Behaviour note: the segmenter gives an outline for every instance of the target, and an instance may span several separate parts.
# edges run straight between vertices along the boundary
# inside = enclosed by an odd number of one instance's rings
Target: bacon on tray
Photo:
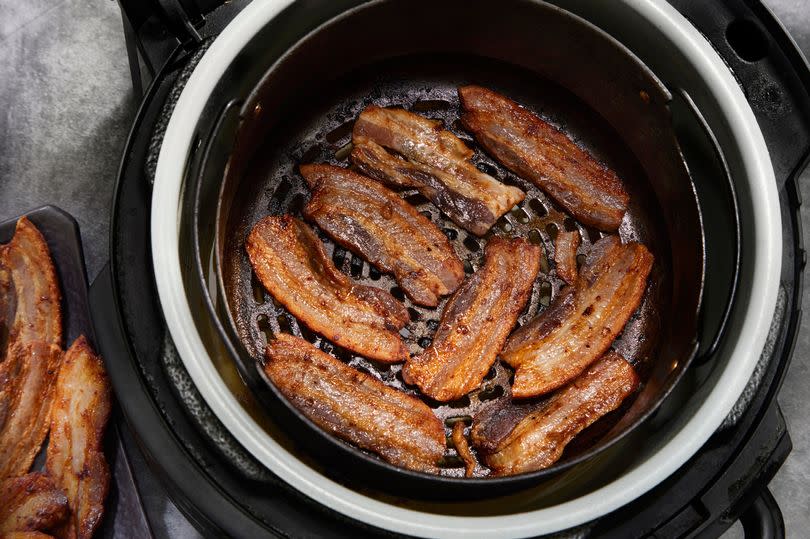
[[[0,482],[0,535],[4,538],[10,537],[12,532],[32,532],[40,530],[50,530],[64,521],[68,514],[68,501],[62,490],[45,474],[38,472],[34,472],[23,476],[5,479]]]
[[[6,358],[0,365],[0,479],[19,476],[28,472],[48,433],[49,417],[56,379],[63,353],[58,346],[37,341],[25,343],[17,340],[10,344]]]
[[[520,176],[536,184],[582,223],[607,231],[615,231],[621,223],[629,201],[629,197],[620,178],[560,131],[531,112],[504,96],[480,86],[465,86],[458,89],[463,111],[461,122],[486,150],[505,166]]]
[[[264,286],[276,300],[283,304],[297,319],[336,344],[372,359],[387,362],[404,361],[408,355],[407,347],[398,333],[410,320],[406,307],[387,292],[373,287],[358,285],[337,269],[326,253],[322,243],[309,226],[292,216],[267,216],[254,226],[246,242],[246,248],[254,270]]]
[[[285,334],[281,334],[268,344],[264,369],[271,381],[294,405],[319,426],[338,437],[377,454],[390,463],[419,471],[438,473],[437,464],[444,454],[446,445],[443,424],[423,402],[398,390],[389,387],[370,375],[356,370],[322,351],[300,338]]]
[[[555,254],[554,259],[556,267],[557,275],[569,284],[573,284],[577,276],[577,269],[576,260],[577,252],[581,239],[578,231],[559,231],[555,241]]]
[[[523,239],[507,239],[495,237],[489,240],[485,249],[485,264],[468,279],[450,299],[445,307],[440,324],[431,344],[419,355],[410,358],[403,369],[403,376],[406,382],[418,385],[422,392],[435,400],[448,401],[456,399],[477,388],[492,365],[525,305],[538,272],[540,263],[540,248]]]
[[[516,405],[507,402],[498,403],[487,409],[474,420],[471,436],[471,440],[495,475],[512,475],[546,468],[558,460],[567,444],[579,433],[605,415],[619,407],[622,402],[638,388],[639,379],[632,366],[615,352],[609,352],[572,382],[540,403],[532,405]]]
[[[85,337],[81,335],[66,353],[58,376],[51,415],[50,436],[46,459],[47,470],[57,485],[65,491],[71,513],[67,523],[62,527],[59,536],[89,539],[100,522],[104,511],[104,503],[109,487],[109,471],[102,447],[104,433],[111,409],[111,391],[102,360],[91,349]]]
[[[524,199],[525,193],[516,187],[504,185],[492,177],[478,170],[470,160],[474,152],[452,133],[443,129],[441,123],[401,109],[388,109],[370,105],[359,116],[354,126],[352,161],[363,173],[375,179],[395,186],[415,188],[459,226],[476,235],[483,236],[499,218]]]
[[[360,255],[383,272],[392,273],[402,288],[414,303],[434,307],[438,304],[439,297],[454,292],[464,277],[463,265],[443,232],[428,219],[397,195],[377,182],[347,169],[326,164],[300,165],[300,171],[314,195],[303,211],[306,218],[314,222],[340,245]]]
[[[500,357],[516,369],[512,391],[515,398],[533,397],[547,393],[569,382],[605,353],[641,302],[653,261],[653,255],[640,243],[622,244],[618,237],[608,236],[594,244],[574,286],[563,289],[548,308],[513,334],[509,339]]]
[[[60,305],[60,293],[55,270],[47,245],[41,233],[27,218],[18,219],[13,239],[0,249],[1,265],[5,267],[10,277],[10,286],[13,286],[14,312],[13,322],[9,320],[9,342],[28,343],[36,341],[61,346],[62,332]]]

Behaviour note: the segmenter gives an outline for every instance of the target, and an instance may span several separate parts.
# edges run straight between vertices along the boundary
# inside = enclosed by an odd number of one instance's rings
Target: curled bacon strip
[[[20,534],[32,533],[38,530],[49,530],[64,521],[68,514],[68,502],[66,496],[47,475],[38,472],[34,472],[23,476],[6,479],[0,482],[0,535],[5,538],[16,536],[13,532],[18,532],[17,537],[26,537]]]
[[[441,422],[423,402],[388,386],[369,375],[356,370],[318,349],[303,339],[281,333],[268,344],[264,371],[277,388],[300,410],[323,429],[362,448],[375,452],[390,463],[415,470],[438,473],[437,463],[443,457],[446,445],[444,429]]]
[[[17,342],[22,344],[36,341],[61,346],[62,334],[60,303],[61,297],[55,270],[47,245],[41,233],[25,216],[17,222],[14,238],[2,250],[2,264],[6,269],[13,287],[14,309],[14,317],[8,335],[9,343]]]
[[[286,214],[285,216],[268,216],[254,226],[246,242],[246,248],[254,270],[266,289],[295,316],[310,328],[343,347],[373,359],[388,362],[402,361],[408,357],[408,351],[398,332],[409,320],[409,314],[403,305],[387,292],[373,287],[357,285],[336,268],[326,253],[322,243],[308,225]]]
[[[461,421],[455,423],[452,430],[452,438],[454,446],[459,456],[465,464],[465,477],[472,477],[476,467],[477,461],[470,448],[466,437],[464,434],[465,427],[463,422]]]
[[[632,366],[615,352],[609,352],[570,384],[539,404],[528,406],[518,406],[511,404],[494,405],[474,420],[471,438],[474,444],[484,456],[485,461],[495,475],[512,475],[546,468],[558,460],[567,444],[579,433],[609,412],[618,408],[622,401],[637,389],[639,380]]]
[[[75,537],[79,539],[89,539],[102,519],[105,499],[109,488],[109,469],[103,453],[102,440],[111,409],[111,391],[102,360],[93,351],[85,338],[81,335],[66,353],[58,376],[51,418],[51,428],[46,463],[48,473],[65,492],[71,512],[69,520],[58,532],[59,537]]]
[[[578,231],[560,231],[555,241],[555,252],[554,259],[556,267],[557,275],[569,284],[574,284],[577,276],[577,269],[576,260],[577,252],[581,239]]]
[[[641,302],[653,261],[653,255],[640,243],[621,244],[619,238],[611,236],[600,239],[593,247],[574,286],[565,288],[547,309],[511,336],[502,353],[502,358],[516,369],[512,391],[515,398],[539,396],[560,387],[576,377],[607,350]]]
[[[581,222],[606,231],[614,231],[619,227],[630,199],[620,178],[611,170],[604,166],[560,131],[505,96],[478,86],[465,86],[458,89],[464,111],[461,118],[463,124],[489,152],[505,166],[517,174],[531,181],[546,192]]]
[[[313,221],[339,244],[357,253],[384,272],[393,273],[401,287],[415,303],[428,306],[436,306],[441,296],[453,293],[464,277],[463,265],[444,234],[428,219],[394,193],[377,182],[344,168],[324,164],[320,165],[301,165],[300,170],[314,194],[304,210],[305,217]]]
[[[431,345],[419,355],[410,358],[403,369],[403,376],[406,382],[418,385],[422,392],[436,400],[447,401],[456,399],[478,387],[495,360],[508,335],[524,307],[539,269],[540,259],[540,248],[523,239],[507,239],[495,237],[486,244],[484,265],[460,287],[447,303],[438,329]]]
[[[452,133],[443,129],[441,123],[401,109],[386,109],[370,105],[361,113],[354,126],[352,161],[363,173],[373,178],[395,186],[415,188],[461,227],[476,235],[483,236],[501,216],[525,198],[525,193],[518,188],[505,185],[477,169],[470,160],[474,152]],[[390,154],[386,149],[395,152],[399,155]]]

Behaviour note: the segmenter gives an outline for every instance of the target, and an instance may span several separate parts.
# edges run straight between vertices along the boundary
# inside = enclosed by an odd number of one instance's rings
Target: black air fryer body
[[[191,71],[214,36],[249,2],[242,0],[119,0],[122,9],[134,89],[144,97],[123,156],[113,208],[110,263],[91,287],[91,300],[99,347],[112,366],[110,375],[130,426],[157,476],[161,478],[175,503],[203,534],[214,536],[329,536],[388,535],[345,518],[297,493],[253,459],[228,433],[197,393],[173,347],[164,324],[152,275],[149,235],[151,185],[161,141],[172,109]],[[749,99],[766,140],[776,174],[781,204],[784,243],[779,304],[765,352],[744,396],[724,424],[697,455],[662,484],[629,505],[579,530],[593,537],[682,536],[717,536],[739,517],[752,536],[777,536],[784,533],[781,513],[766,487],[792,447],[776,397],[791,357],[801,313],[802,273],[805,261],[798,209],[800,202],[797,179],[810,152],[810,71],[792,40],[760,0],[706,3],[675,0],[671,2],[708,38],[733,71]],[[287,10],[300,18],[334,15],[354,2],[301,0]]]

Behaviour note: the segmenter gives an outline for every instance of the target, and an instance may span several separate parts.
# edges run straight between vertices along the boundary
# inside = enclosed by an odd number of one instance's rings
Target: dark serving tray
[[[23,214],[41,231],[48,245],[55,267],[62,293],[62,321],[66,347],[83,333],[95,347],[95,337],[89,311],[87,278],[79,228],[75,218],[55,206],[43,206]],[[118,430],[119,410],[114,406],[112,420],[109,425],[105,439],[105,452],[111,471],[111,485],[105,508],[105,516],[95,536],[104,539],[137,537],[146,539],[153,537],[133,477],[129,461]],[[14,234],[18,217],[0,222],[0,243],[8,243]],[[38,470],[43,468],[46,443],[35,461],[33,468]]]

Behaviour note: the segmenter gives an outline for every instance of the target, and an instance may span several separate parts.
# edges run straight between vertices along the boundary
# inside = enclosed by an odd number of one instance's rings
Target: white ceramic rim
[[[614,481],[586,495],[555,506],[519,514],[479,517],[437,515],[402,508],[359,494],[317,473],[279,445],[247,414],[219,376],[197,332],[184,292],[179,251],[180,199],[187,160],[199,118],[214,87],[231,62],[254,35],[293,0],[261,0],[248,5],[215,40],[194,71],[180,97],[167,128],[159,158],[152,199],[151,228],[153,263],[159,296],[169,330],[183,362],[198,390],[220,420],[247,450],[282,479],[314,500],[353,519],[381,528],[417,536],[490,538],[533,536],[570,528],[600,517],[633,500],[657,485],[687,461],[718,428],[749,380],[764,345],[776,304],[780,267],[770,261],[781,260],[781,220],[774,175],[765,142],[749,104],[725,64],[706,41],[673,7],[660,0],[624,0],[627,5],[677,44],[709,85],[740,147],[744,168],[751,183],[757,252],[753,265],[753,290],[760,291],[752,297],[729,363],[697,412],[675,436],[647,460]]]

